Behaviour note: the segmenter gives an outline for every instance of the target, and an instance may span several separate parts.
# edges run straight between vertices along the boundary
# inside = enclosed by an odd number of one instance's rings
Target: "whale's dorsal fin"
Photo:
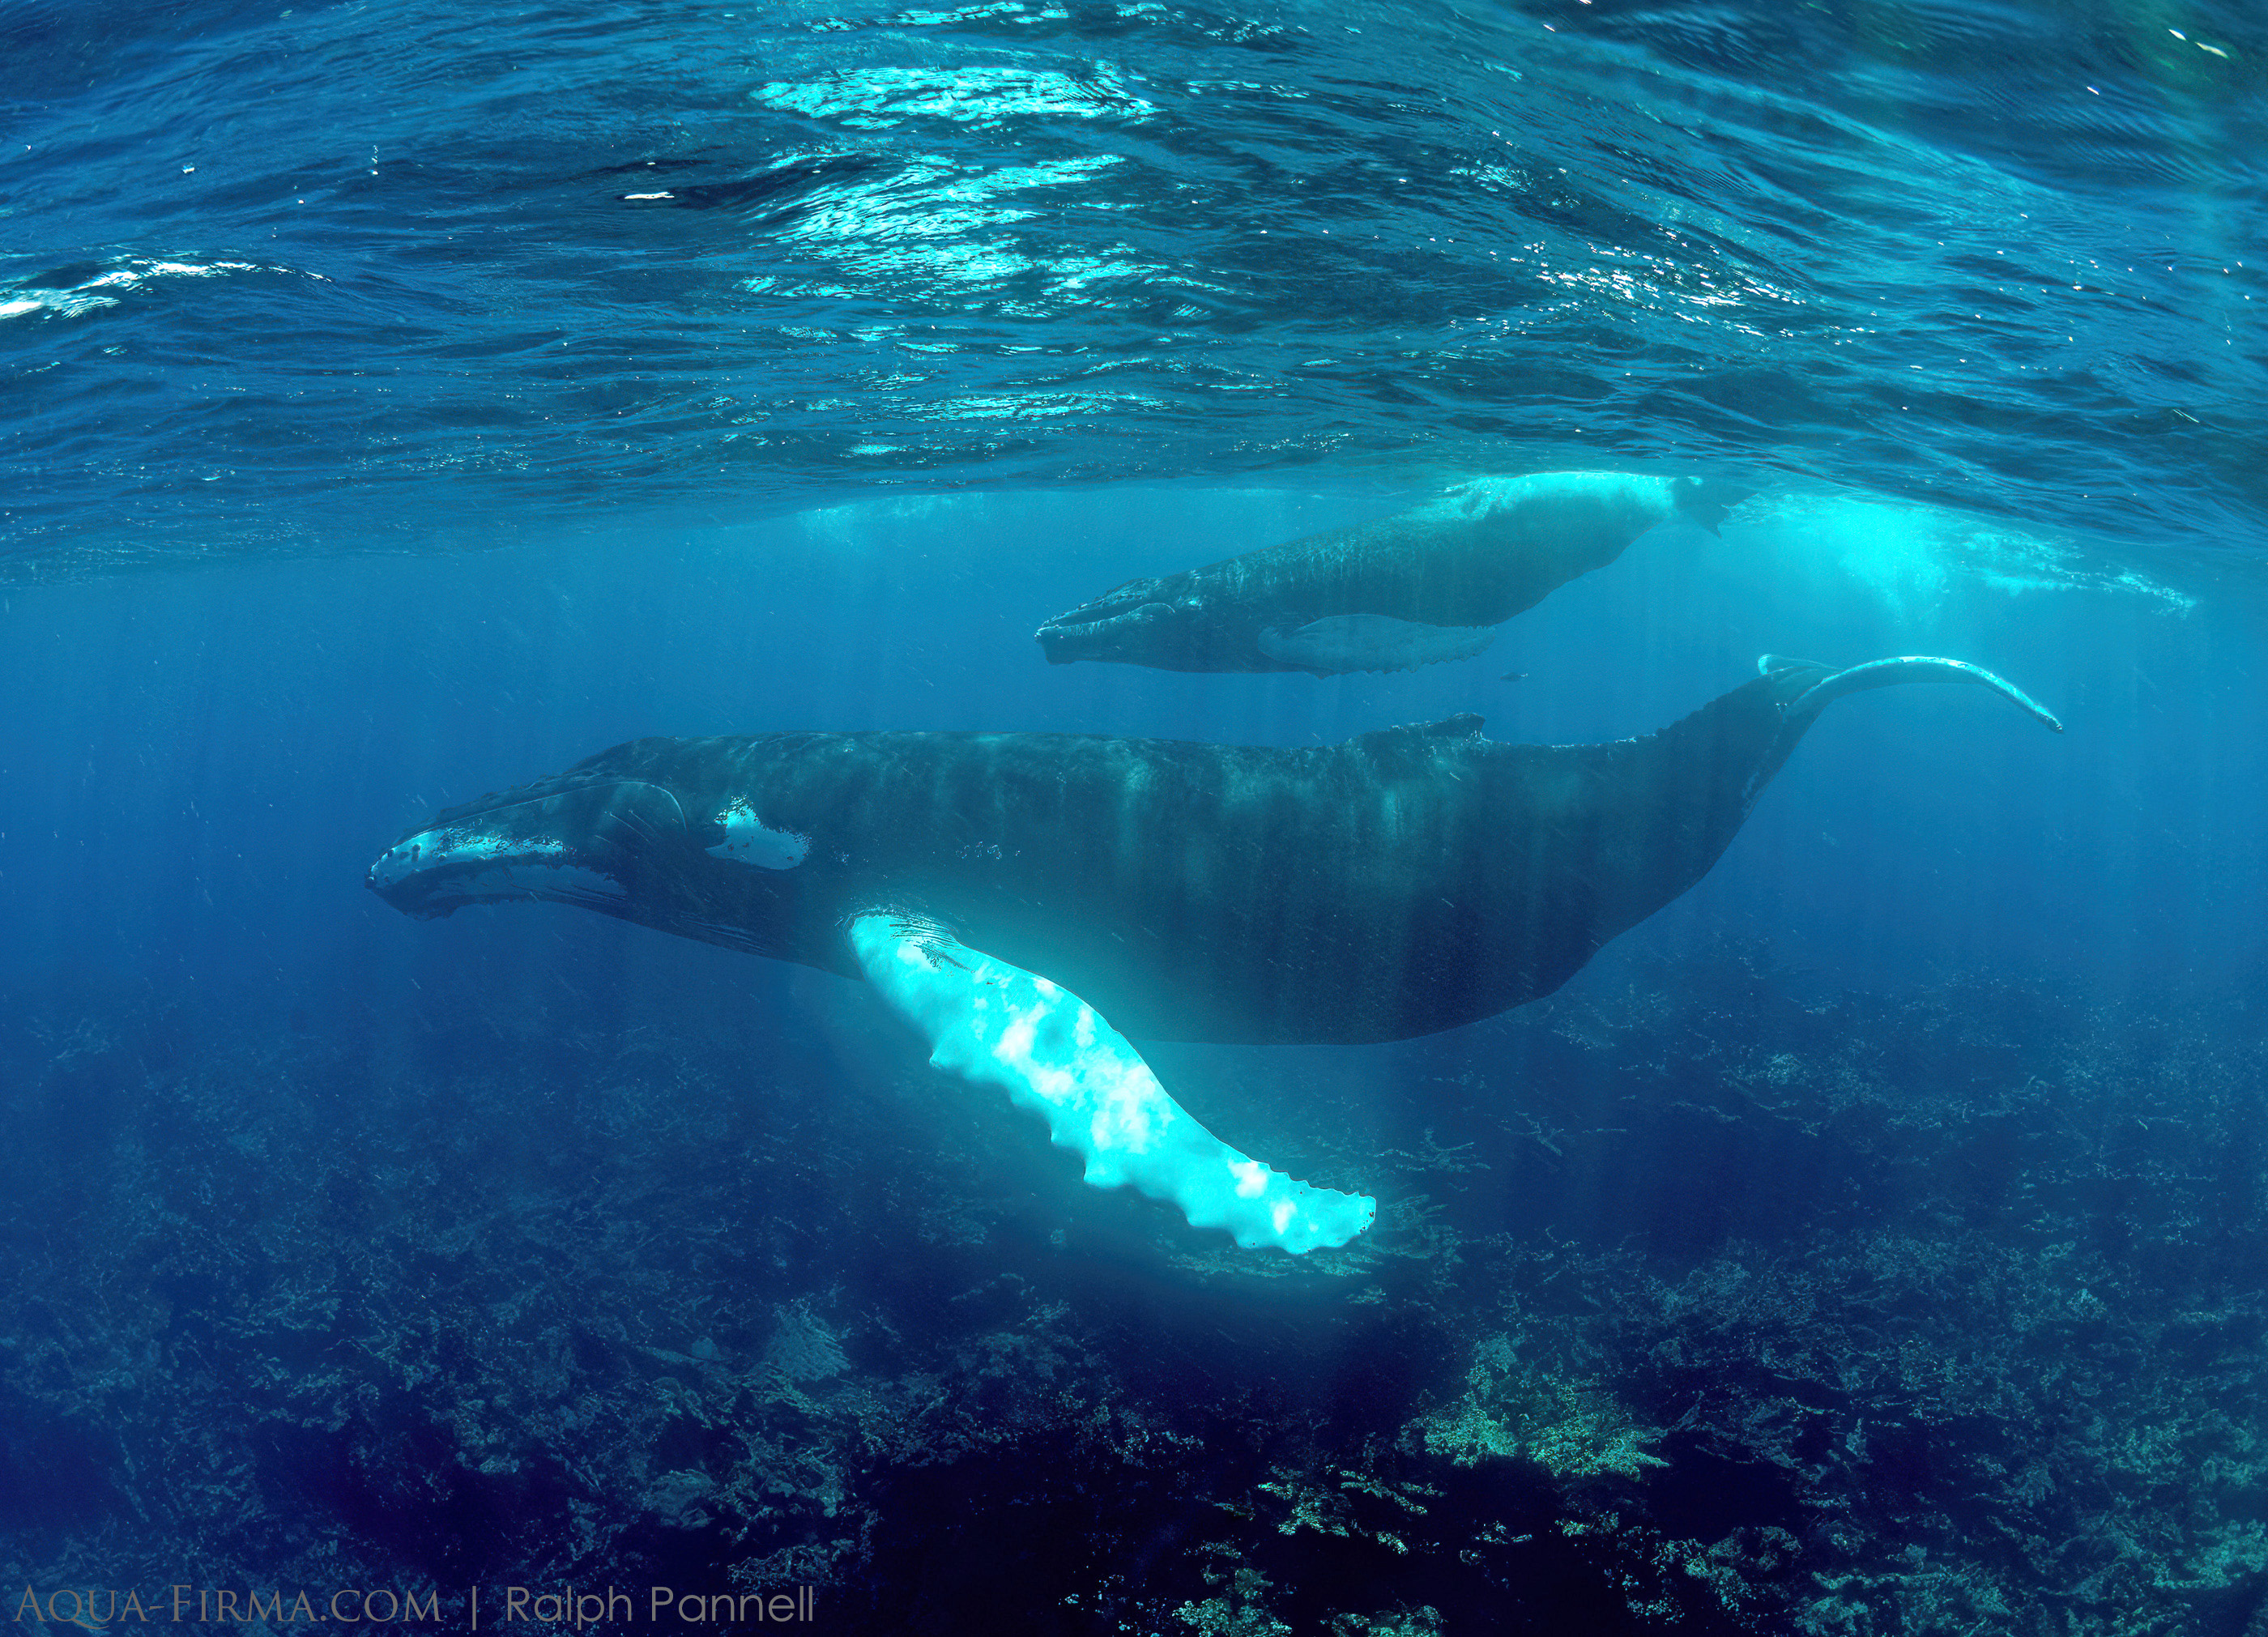
[[[1483,737],[1485,718],[1476,712],[1461,712],[1434,721],[1399,725],[1361,734],[1350,741],[1381,750],[1433,741],[1476,740]]]

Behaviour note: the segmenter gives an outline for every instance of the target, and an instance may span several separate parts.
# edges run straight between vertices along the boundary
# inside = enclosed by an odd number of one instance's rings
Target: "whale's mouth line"
[[[578,796],[604,800],[630,790],[666,798],[666,809],[652,815],[629,802],[601,815],[645,845],[659,840],[657,822],[685,829],[682,808],[673,791],[646,780],[621,779],[511,800],[472,813],[460,812],[408,834],[379,857],[366,873],[365,886],[402,912],[416,918],[438,918],[468,903],[544,900],[601,910],[616,909],[629,902],[631,890],[617,872],[622,846],[609,841],[590,815],[562,806]],[[580,839],[569,839],[578,829],[591,831]]]
[[[629,889],[609,872],[596,868],[563,841],[549,837],[503,838],[466,825],[453,824],[419,831],[384,852],[366,874],[365,885],[405,913],[417,918],[438,918],[467,903],[549,898],[594,908],[626,901]]]
[[[527,901],[555,902],[598,910],[611,910],[629,903],[630,889],[612,874],[577,864],[518,858],[500,861],[488,867],[453,871],[437,881],[418,903],[400,907],[414,918],[440,918],[468,904]]]
[[[1080,619],[1079,616],[1088,614],[1096,605],[1090,604],[1042,622],[1035,633],[1051,663],[1065,663],[1110,651],[1120,639],[1129,638],[1171,616],[1171,606],[1162,601],[1150,601],[1094,618]]]

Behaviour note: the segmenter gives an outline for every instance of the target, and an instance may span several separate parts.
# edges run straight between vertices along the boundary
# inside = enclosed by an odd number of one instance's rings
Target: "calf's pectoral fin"
[[[1086,1183],[1103,1189],[1123,1186],[1179,1208],[1194,1227],[1224,1228],[1245,1249],[1272,1246],[1293,1254],[1344,1244],[1371,1227],[1376,1201],[1299,1182],[1233,1149],[1209,1132],[1168,1095],[1133,1047],[1086,1002],[1048,979],[969,948],[931,924],[876,911],[854,918],[848,932],[858,964],[886,1000],[932,1044],[932,1064],[968,1081],[1002,1087],[1015,1105],[1042,1116],[1056,1144],[1082,1155]]]

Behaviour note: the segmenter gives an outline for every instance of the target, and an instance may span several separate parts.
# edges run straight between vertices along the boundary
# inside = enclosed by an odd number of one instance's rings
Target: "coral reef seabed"
[[[1901,994],[1802,998],[1752,951],[1733,949],[1365,1059],[1359,1092],[1268,1052],[1161,1053],[1220,1124],[1305,1177],[1380,1193],[1380,1227],[1353,1247],[1301,1258],[1238,1251],[1134,1198],[1084,1191],[1043,1139],[903,1060],[874,1084],[759,1024],[629,1014],[604,1028],[539,1015],[503,1035],[473,1007],[396,1035],[223,1030],[153,1002],[42,995],[0,1007],[0,1100],[15,1140],[0,1150],[0,1588],[394,1586],[460,1616],[468,1586],[672,1587],[699,1593],[813,1588],[832,1631],[1219,1633],[1644,1633],[2177,1634],[2268,1632],[2268,1218],[2262,1208],[2268,1082],[2260,1017],[2239,1004],[2096,1006],[2031,988],[1964,980]]]

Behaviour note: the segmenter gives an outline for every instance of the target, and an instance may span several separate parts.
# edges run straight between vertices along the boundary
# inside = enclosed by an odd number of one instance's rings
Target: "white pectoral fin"
[[[1225,1228],[1242,1248],[1273,1246],[1294,1254],[1345,1244],[1371,1226],[1376,1201],[1299,1182],[1240,1153],[1213,1136],[1169,1095],[1131,1044],[1079,997],[1042,977],[965,947],[932,926],[876,912],[854,919],[849,935],[860,966],[879,992],[932,1044],[932,1064],[966,1080],[1002,1087],[1015,1104],[1042,1116],[1055,1143],[1084,1157],[1086,1182],[1100,1188],[1126,1187],[1178,1207],[1194,1227]]]

